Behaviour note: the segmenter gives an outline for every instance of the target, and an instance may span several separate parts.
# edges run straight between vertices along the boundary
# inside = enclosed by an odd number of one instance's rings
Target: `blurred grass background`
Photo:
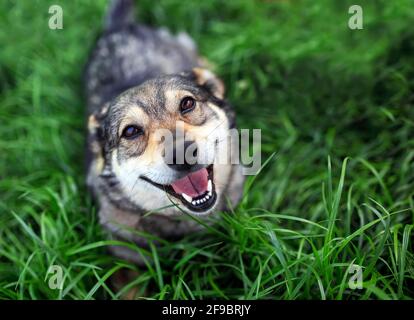
[[[217,73],[225,80],[229,99],[237,108],[239,128],[262,128],[262,158],[269,161],[258,176],[249,180],[243,201],[234,213],[221,213],[222,220],[213,228],[177,243],[165,243],[163,247],[140,252],[158,262],[139,272],[139,276],[131,285],[140,287],[138,294],[157,299],[227,298],[246,299],[413,299],[414,259],[412,241],[414,210],[413,198],[414,190],[414,7],[411,0],[345,1],[266,0],[196,1],[163,0],[159,1],[139,0],[137,14],[140,21],[155,26],[166,26],[175,32],[186,30],[196,41],[202,54],[216,65]],[[137,268],[107,255],[105,237],[97,222],[96,209],[86,191],[84,183],[83,156],[85,137],[85,104],[82,91],[81,74],[89,52],[100,31],[107,1],[1,1],[0,6],[0,252],[0,299],[116,299],[129,288],[115,293],[107,279],[120,267]],[[46,276],[49,265],[60,265],[64,269],[65,283],[61,290],[50,290]],[[364,11],[364,30],[350,30],[348,9],[351,4],[360,4]],[[48,9],[53,3],[63,7],[63,30],[50,30]],[[350,266],[353,262],[363,268],[363,289],[351,290],[348,285]]]

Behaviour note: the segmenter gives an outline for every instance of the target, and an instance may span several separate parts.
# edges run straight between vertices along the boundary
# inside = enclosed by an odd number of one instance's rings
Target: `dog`
[[[187,215],[202,219],[218,211],[226,210],[237,205],[242,196],[244,179],[240,164],[217,160],[218,156],[228,150],[237,152],[238,146],[226,138],[230,130],[235,129],[235,111],[226,99],[224,84],[210,69],[203,58],[199,56],[193,40],[185,32],[174,36],[164,28],[155,29],[135,22],[133,0],[118,0],[112,2],[106,17],[104,29],[89,57],[85,70],[84,78],[88,117],[87,160],[87,186],[98,203],[100,223],[108,232],[111,239],[133,242],[142,247],[148,246],[147,240],[133,231],[145,232],[166,239],[178,239],[187,234],[200,230],[202,225]],[[109,249],[117,257],[142,265],[144,260],[138,253],[123,246],[114,246]],[[190,155],[196,158],[203,153],[208,161],[203,162],[179,161],[175,154],[180,150],[186,152],[191,149]],[[155,136],[161,129],[171,132],[172,140],[167,143]],[[167,150],[172,150],[172,158],[166,161]]]

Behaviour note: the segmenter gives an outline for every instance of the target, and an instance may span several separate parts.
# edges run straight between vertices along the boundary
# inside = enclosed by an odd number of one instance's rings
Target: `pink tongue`
[[[175,192],[179,194],[184,193],[189,196],[193,198],[199,196],[203,194],[207,191],[208,179],[208,174],[207,169],[204,168],[192,173],[180,179],[171,184],[171,185]]]

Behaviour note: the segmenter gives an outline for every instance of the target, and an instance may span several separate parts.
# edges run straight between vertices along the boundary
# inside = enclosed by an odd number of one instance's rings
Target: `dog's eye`
[[[127,139],[132,139],[136,138],[144,133],[142,128],[139,127],[134,125],[130,125],[126,127],[125,128],[122,133],[122,137],[126,138]]]
[[[182,99],[180,105],[180,112],[183,114],[187,113],[191,111],[195,108],[196,102],[193,97],[186,97]]]

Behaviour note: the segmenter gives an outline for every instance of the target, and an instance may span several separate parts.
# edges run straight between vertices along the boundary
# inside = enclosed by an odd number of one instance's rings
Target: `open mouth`
[[[217,199],[217,196],[213,179],[213,165],[209,166],[191,173],[180,179],[175,181],[171,184],[165,185],[157,183],[145,177],[141,177],[141,178],[171,195],[181,200],[184,205],[191,210],[200,212],[208,210],[213,207]]]

